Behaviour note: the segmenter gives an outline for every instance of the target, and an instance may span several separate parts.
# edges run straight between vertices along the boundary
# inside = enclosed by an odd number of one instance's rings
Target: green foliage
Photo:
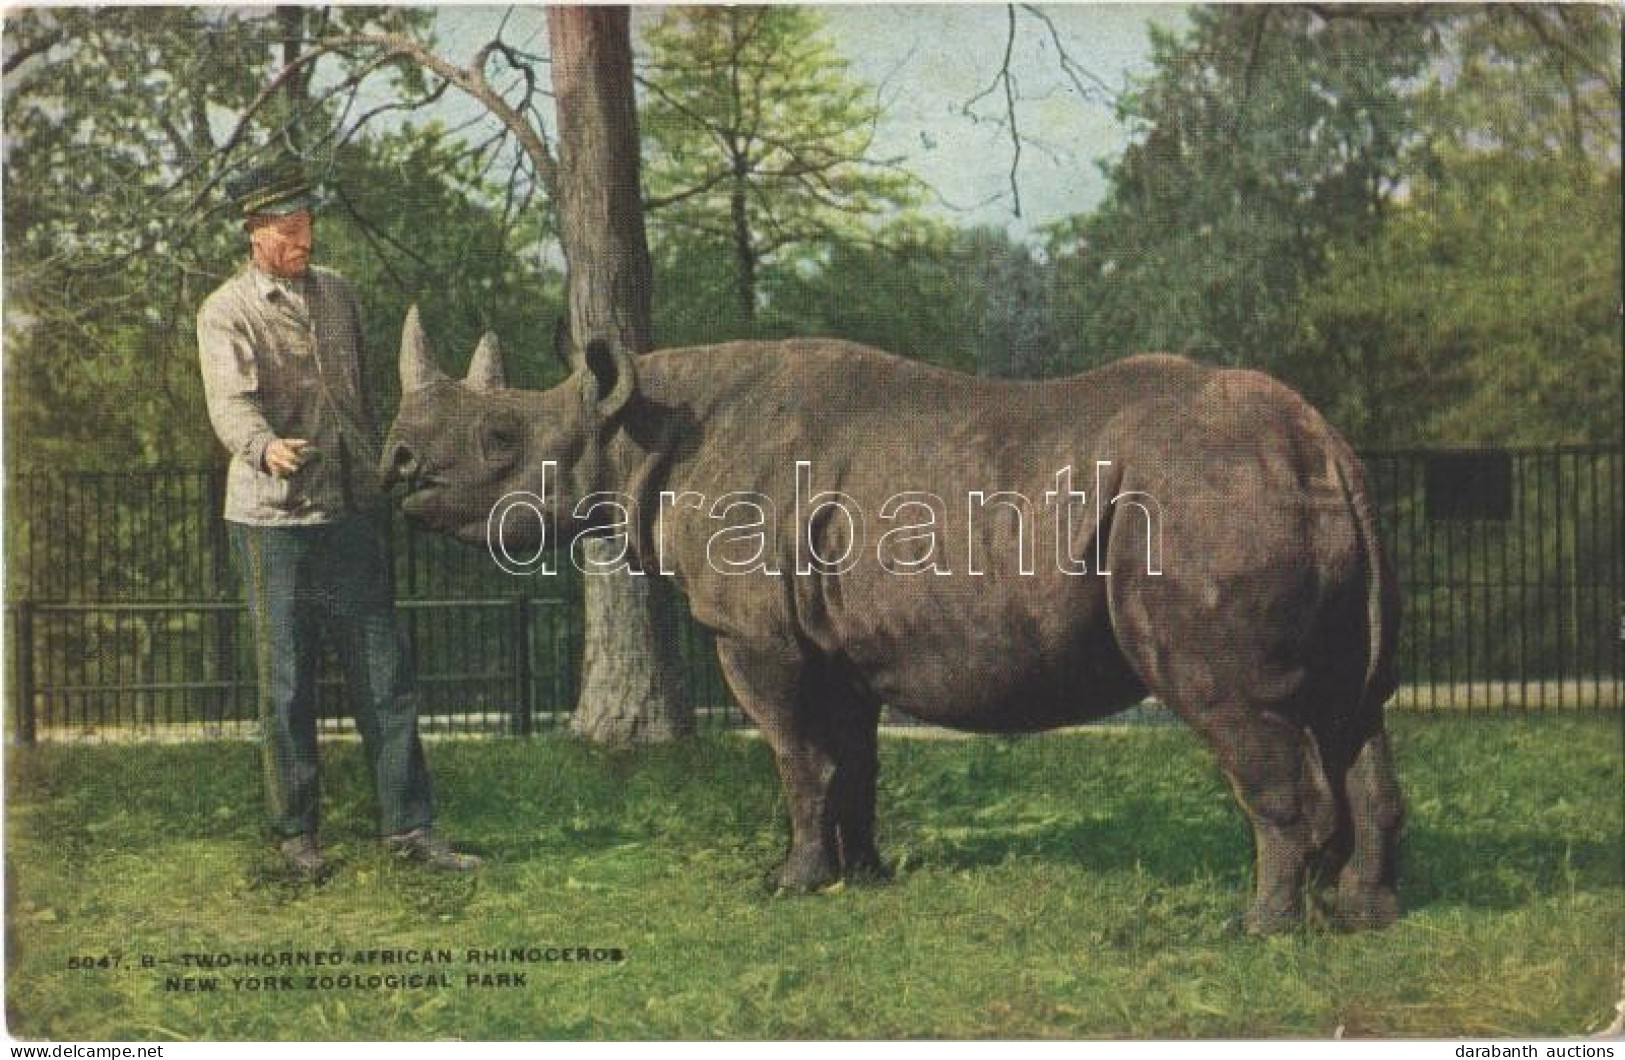
[[[392,408],[395,390],[393,356],[406,303],[420,299],[451,368],[465,362],[481,330],[492,326],[514,347],[514,376],[533,384],[556,376],[551,350],[560,279],[543,254],[546,235],[538,214],[508,224],[474,152],[436,126],[339,137],[337,102],[296,92],[278,93],[231,137],[271,75],[289,59],[284,18],[298,18],[297,33],[424,32],[430,14],[402,9],[62,9],[23,12],[6,22],[7,56],[24,56],[6,79],[5,240],[7,419],[12,469],[121,469],[133,466],[191,466],[213,462],[219,454],[204,413],[193,332],[197,304],[246,259],[246,242],[219,190],[221,177],[293,139],[304,143],[326,203],[319,216],[317,261],[349,274],[361,293],[375,410]],[[343,77],[351,60],[323,57],[313,77]],[[420,76],[403,66],[385,92],[415,88]]]
[[[496,190],[485,182],[479,160],[437,123],[369,137],[336,154],[330,177],[334,200],[322,215],[320,260],[346,274],[357,285],[370,357],[367,365],[381,428],[395,405],[398,386],[395,355],[406,306],[419,303],[436,357],[449,373],[464,369],[483,331],[494,331],[504,343],[506,365],[513,385],[540,386],[558,379],[561,368],[553,353],[554,329],[563,313],[563,277],[547,255],[552,241],[541,210],[532,210],[508,224],[493,206]]]
[[[189,571],[205,550],[198,521],[218,515],[200,478],[178,495],[172,479],[139,477],[138,469],[219,467],[224,457],[206,418],[195,345],[194,318],[203,297],[245,262],[248,245],[217,183],[295,130],[309,143],[325,205],[319,213],[316,260],[348,274],[360,293],[371,403],[381,427],[396,404],[395,350],[406,304],[419,300],[449,371],[465,364],[482,330],[492,327],[507,341],[512,378],[529,386],[557,377],[551,349],[561,284],[546,256],[539,213],[510,224],[467,147],[434,126],[355,136],[338,145],[330,106],[292,103],[264,108],[247,126],[236,151],[226,152],[228,133],[286,57],[279,18],[298,13],[309,31],[421,31],[429,16],[408,11],[280,9],[281,14],[221,9],[52,8],[19,13],[6,21],[6,74],[5,352],[7,471],[14,501],[7,519],[8,593],[15,597],[44,591],[28,575],[61,564],[89,573],[101,599],[173,597],[177,572]],[[56,514],[33,502],[69,488],[28,472],[107,471],[94,503]],[[93,658],[152,657],[147,639],[112,648]],[[186,644],[200,631],[169,628],[161,636]],[[87,652],[78,634],[60,648],[75,659]],[[229,582],[189,593],[236,592]],[[410,88],[416,76],[404,71],[396,85]]]
[[[1122,116],[1141,127],[1135,143],[1108,170],[1112,190],[1101,208],[1050,230],[1058,304],[1072,365],[1154,348],[1268,369],[1301,388],[1360,444],[1504,444],[1617,439],[1621,396],[1618,10],[1603,7],[1509,6],[1395,14],[1246,7],[1199,10],[1189,36],[1155,38],[1156,71],[1126,100]]]
[[[1292,374],[1359,437],[1370,442],[1481,444],[1612,441],[1619,438],[1621,393],[1620,124],[1618,109],[1619,12],[1601,8],[1491,9],[1461,20],[1453,37],[1460,68],[1435,74],[1418,93],[1430,147],[1411,170],[1407,195],[1393,206],[1375,239],[1334,241],[1327,247],[1328,271],[1306,294]]]
[[[429,749],[451,833],[491,857],[478,878],[449,880],[383,859],[372,838],[372,797],[359,747],[336,742],[325,755],[332,880],[315,888],[280,878],[258,831],[256,750],[249,744],[13,748],[8,759],[8,1029],[17,1036],[65,1039],[625,1039],[1235,1037],[1298,1036],[1534,1037],[1596,1033],[1617,1001],[1622,767],[1617,717],[1397,720],[1396,749],[1409,803],[1400,924],[1379,934],[1339,935],[1317,930],[1265,941],[1233,936],[1223,925],[1242,906],[1249,877],[1246,829],[1208,755],[1186,728],[1107,729],[1013,740],[882,740],[881,843],[898,868],[895,881],[799,899],[770,897],[761,880],[783,848],[784,808],[766,746],[735,736],[615,753],[557,740],[434,743]],[[204,995],[164,992],[161,971],[69,969],[71,955],[215,953],[448,946],[462,974],[465,949],[548,945],[621,946],[624,963],[524,965],[525,987],[493,990],[232,992]]]
[[[971,372],[977,371],[980,349],[982,289],[975,284],[980,266],[974,255],[973,238],[945,226],[905,218],[883,229],[876,239],[833,242],[821,250],[818,262],[765,269],[759,278],[765,304],[752,321],[745,320],[732,293],[734,260],[723,248],[667,241],[657,247],[655,317],[661,346],[703,345],[726,337],[816,335],[862,342],[893,353]]]
[[[1039,378],[1080,370],[1099,362],[1066,360],[1069,302],[1056,291],[1054,270],[1028,246],[995,227],[960,229],[906,217],[882,231],[878,240],[833,246],[817,268],[776,271],[768,276],[768,327],[776,333],[829,335],[866,343],[894,353],[970,373],[996,377]]]
[[[725,254],[731,263],[736,321],[750,330],[760,304],[760,270],[815,262],[823,248],[866,238],[876,218],[912,201],[915,181],[873,153],[874,127],[880,113],[867,88],[853,79],[823,29],[823,16],[808,7],[673,7],[645,35],[650,52],[639,123],[646,141],[645,179],[652,223],[667,260],[697,258],[702,278],[715,275],[714,263]]]
[[[1621,13],[1616,6],[1555,4],[1551,5],[1493,5],[1468,11],[1448,23],[1448,49],[1457,61],[1449,68],[1435,69],[1419,94],[1420,118],[1434,150],[1451,158],[1488,152],[1525,160],[1566,159],[1577,178],[1584,180],[1589,171],[1618,167],[1621,138],[1619,106]]]
[[[1368,232],[1401,176],[1401,160],[1414,128],[1399,83],[1419,71],[1426,57],[1419,25],[1406,21],[1324,20],[1305,7],[1221,7],[1196,9],[1187,39],[1154,34],[1155,73],[1124,99],[1121,117],[1139,130],[1134,143],[1106,170],[1112,189],[1099,211],[1054,228],[1049,241],[1078,320],[1073,359],[1084,361],[1150,349],[1187,353],[1223,363],[1273,368],[1294,331],[1297,293],[1320,270],[1325,243]]]
[[[667,237],[655,240],[651,247],[653,282],[652,317],[656,346],[665,348],[707,344],[741,338],[757,337],[762,329],[758,323],[745,317],[738,297],[736,263],[731,251],[721,243]]]
[[[1049,376],[1151,348],[1267,368],[1303,389],[1361,444],[1615,439],[1620,396],[1619,11],[1604,5],[1510,5],[1397,11],[1272,6],[1197,8],[1188,33],[1155,37],[1154,70],[1123,98],[1120,115],[1136,129],[1133,145],[1106,168],[1112,191],[1099,209],[1053,227],[1042,255],[995,231],[959,231],[918,218],[915,182],[874,150],[875,95],[850,74],[813,8],[674,8],[649,27],[641,112],[656,273],[656,321],[662,346],[799,332],[838,335],[986,375]],[[243,258],[243,239],[220,202],[219,178],[288,139],[313,149],[330,202],[321,219],[319,257],[358,281],[379,408],[394,400],[389,358],[406,302],[420,300],[447,367],[459,367],[487,326],[507,341],[517,381],[530,386],[557,378],[549,350],[561,297],[544,210],[515,206],[491,180],[487,150],[436,124],[341,138],[346,116],[314,90],[360,73],[371,53],[326,55],[258,111],[225,157],[226,138],[272,75],[300,48],[288,35],[389,30],[425,38],[431,15],[413,8],[46,8],[7,19],[5,255],[7,424],[12,468],[203,464],[219,456],[203,417],[191,327],[197,302]],[[403,62],[388,66],[382,93],[396,103],[423,91],[425,75]]]
[[[823,334],[868,344],[892,353],[966,371],[974,371],[976,360],[974,303],[967,295],[961,259],[955,254],[953,233],[921,227],[914,233],[889,235],[885,246],[851,245],[833,247],[823,267],[811,275],[796,273],[774,278],[772,305],[786,332]]]
[[[214,450],[203,415],[192,331],[196,305],[243,254],[242,236],[216,203],[229,131],[246,111],[284,55],[284,25],[267,9],[50,8],[18,13],[5,22],[8,71],[5,98],[5,257],[7,420],[12,466],[124,467],[133,464],[193,464]],[[407,30],[424,25],[423,14],[350,8],[327,15],[310,8],[304,17],[345,29]],[[232,165],[246,165],[269,146],[273,107],[241,137]],[[283,118],[320,129],[324,114],[297,109]]]
[[[1445,165],[1438,180],[1419,184],[1411,200],[1395,209],[1379,237],[1363,244],[1331,246],[1327,274],[1304,294],[1302,329],[1292,373],[1310,395],[1366,443],[1515,444],[1617,441],[1622,390],[1618,304],[1621,280],[1618,234],[1621,226],[1619,169],[1578,184],[1564,162],[1514,160],[1497,152]]]

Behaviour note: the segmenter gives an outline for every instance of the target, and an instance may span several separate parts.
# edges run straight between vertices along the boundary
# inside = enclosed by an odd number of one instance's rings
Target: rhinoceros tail
[[[1333,461],[1353,518],[1366,573],[1366,598],[1368,653],[1360,706],[1366,711],[1378,714],[1397,686],[1394,664],[1398,627],[1398,595],[1393,572],[1380,536],[1377,512],[1365,485],[1363,469],[1351,452],[1346,458]]]

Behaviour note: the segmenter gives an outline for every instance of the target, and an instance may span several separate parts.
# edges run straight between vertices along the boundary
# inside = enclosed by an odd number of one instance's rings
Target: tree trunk
[[[548,12],[558,131],[557,206],[561,244],[567,262],[570,323],[578,350],[595,338],[611,338],[639,353],[651,349],[651,268],[644,227],[639,170],[640,164],[628,12],[624,7],[549,6]],[[685,696],[678,650],[678,602],[670,583],[651,574],[585,576],[585,632],[580,697],[571,727],[577,734],[598,743],[655,742],[692,733],[694,716]],[[617,550],[612,542],[585,542],[589,558],[610,560]]]
[[[731,215],[734,237],[737,274],[736,279],[737,286],[736,291],[743,322],[748,327],[750,337],[755,337],[754,332],[756,305],[756,257],[750,231],[747,203],[747,194],[743,177],[737,177],[731,197]]]

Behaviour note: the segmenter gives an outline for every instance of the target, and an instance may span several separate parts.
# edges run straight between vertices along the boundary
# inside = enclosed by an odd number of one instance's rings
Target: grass
[[[761,878],[782,850],[786,811],[766,749],[757,741],[724,735],[681,746],[612,753],[555,739],[437,743],[430,748],[448,830],[491,859],[477,878],[448,878],[384,859],[371,838],[371,801],[355,744],[327,745],[327,841],[337,869],[324,885],[300,884],[279,876],[259,836],[256,750],[243,744],[13,748],[8,763],[6,1020],[14,1036],[61,1039],[627,1039],[1521,1036],[1585,1034],[1606,1027],[1621,993],[1625,906],[1620,718],[1398,718],[1395,743],[1410,804],[1402,923],[1386,932],[1347,936],[1316,930],[1263,941],[1234,936],[1224,925],[1243,906],[1250,857],[1245,828],[1208,756],[1184,728],[1146,727],[1010,739],[884,741],[880,837],[897,879],[801,899],[770,896]],[[454,949],[449,989],[233,991],[227,972],[138,967],[141,956],[379,949]],[[558,946],[619,947],[622,962],[468,966],[467,949]],[[524,972],[523,987],[468,988],[463,976],[483,970]],[[216,977],[216,993],[167,992],[168,976]],[[73,968],[73,958],[117,955],[119,968]],[[344,965],[335,971],[368,974],[402,969]]]

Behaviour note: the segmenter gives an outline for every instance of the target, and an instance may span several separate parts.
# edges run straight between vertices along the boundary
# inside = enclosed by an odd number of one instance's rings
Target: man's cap
[[[302,165],[296,160],[284,160],[254,168],[229,179],[226,185],[227,194],[244,219],[264,215],[282,215],[315,208],[316,202],[311,183]]]

